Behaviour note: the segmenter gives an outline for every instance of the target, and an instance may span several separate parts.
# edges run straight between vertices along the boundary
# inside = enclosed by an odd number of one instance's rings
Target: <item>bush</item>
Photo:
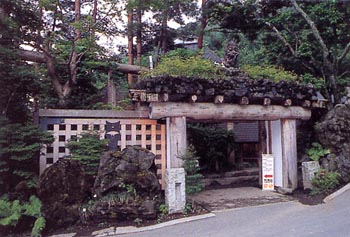
[[[40,150],[44,144],[49,144],[53,142],[53,136],[47,132],[41,131],[38,127],[30,125],[12,124],[6,119],[0,116],[0,193],[4,193],[11,192],[19,182],[24,181],[27,187],[32,188],[36,186],[36,182],[38,178],[39,166],[39,160]]]
[[[328,149],[324,149],[321,144],[320,144],[316,142],[311,143],[312,147],[306,150],[306,153],[312,161],[319,161],[320,158],[330,153],[330,150]]]
[[[223,77],[223,73],[220,72],[219,68],[214,65],[211,61],[202,58],[200,54],[194,56],[193,53],[189,53],[185,50],[180,51],[170,52],[165,56],[163,56],[155,69],[144,75],[147,76],[159,76],[168,75],[176,77],[184,77],[201,78],[208,79],[212,78]]]
[[[28,202],[21,203],[19,200],[9,201],[6,197],[0,198],[0,225],[7,227],[5,228],[6,232],[11,232],[15,231],[19,222],[21,218],[28,217],[34,217],[35,221],[31,223],[32,233],[32,237],[40,236],[42,231],[45,227],[45,218],[41,214],[41,201],[35,196],[31,196]],[[26,226],[22,225],[18,228],[25,229]],[[12,226],[15,229],[11,229]]]
[[[277,82],[283,80],[289,82],[298,80],[298,76],[294,73],[293,72],[285,71],[283,68],[272,65],[262,65],[264,66],[256,65],[244,65],[242,68],[244,72],[246,72],[249,76],[250,77],[254,79],[269,79],[275,82]]]
[[[322,168],[319,172],[318,171],[312,180],[312,182],[313,188],[311,194],[315,195],[320,194],[326,194],[335,190],[335,188],[339,185],[339,181],[340,175],[336,172],[329,172]]]
[[[82,134],[78,140],[73,140],[69,142],[67,146],[70,150],[72,159],[78,160],[83,166],[86,173],[92,176],[96,176],[98,171],[99,163],[101,155],[107,150],[107,140],[103,139],[101,140],[98,133],[86,133]]]
[[[204,185],[202,181],[203,175],[199,174],[200,169],[199,162],[200,157],[196,156],[196,154],[193,146],[191,144],[184,155],[180,157],[184,162],[183,165],[184,170],[185,168],[186,176],[186,193],[196,193],[201,191],[204,187]]]

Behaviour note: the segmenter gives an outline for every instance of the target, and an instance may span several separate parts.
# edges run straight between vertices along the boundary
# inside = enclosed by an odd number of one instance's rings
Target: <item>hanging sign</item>
[[[274,158],[272,154],[262,154],[262,176],[263,184],[262,186],[263,190],[274,190]]]
[[[120,133],[121,127],[120,122],[110,122],[106,121],[106,133],[105,138],[108,139],[108,143],[109,151],[116,151],[118,147],[118,142],[120,139]]]

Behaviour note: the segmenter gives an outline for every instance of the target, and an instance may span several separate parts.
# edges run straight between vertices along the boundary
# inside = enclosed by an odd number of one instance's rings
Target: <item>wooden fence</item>
[[[118,142],[118,148],[122,150],[128,146],[135,145],[148,149],[156,155],[155,164],[157,168],[157,175],[164,189],[164,180],[166,164],[166,133],[165,124],[161,124],[154,120],[148,119],[148,112],[123,111],[119,112],[115,111],[95,110],[39,110],[39,122],[42,129],[52,132],[55,138],[53,144],[43,149],[40,156],[40,173],[59,159],[70,156],[70,151],[66,146],[67,142],[85,132],[91,131],[95,131],[99,133],[101,139],[105,137],[105,129],[106,121],[111,122],[120,122],[121,127],[120,134],[120,139]]]

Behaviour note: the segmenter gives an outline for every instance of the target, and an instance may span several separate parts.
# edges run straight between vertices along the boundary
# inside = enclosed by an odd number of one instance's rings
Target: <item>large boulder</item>
[[[320,141],[325,147],[330,148],[332,153],[336,154],[335,160],[332,161],[337,168],[336,170],[340,173],[342,181],[349,182],[350,178],[350,104],[342,104],[336,106],[331,110],[327,114],[323,120],[315,126],[316,132],[318,137]]]
[[[70,225],[74,223],[79,219],[81,206],[88,193],[88,187],[86,182],[84,169],[78,161],[69,159],[59,159],[58,161],[44,171],[42,175],[40,176],[38,186],[38,195],[42,203],[42,212],[47,222],[47,226],[55,228],[56,227],[62,227]]]
[[[126,147],[122,152],[107,152],[100,158],[100,165],[97,177],[95,181],[94,189],[97,196],[97,200],[92,207],[88,209],[88,214],[91,219],[116,218],[114,219],[137,218],[155,218],[158,210],[160,194],[160,185],[156,175],[156,170],[153,168],[154,164],[155,155],[146,149],[135,146]]]

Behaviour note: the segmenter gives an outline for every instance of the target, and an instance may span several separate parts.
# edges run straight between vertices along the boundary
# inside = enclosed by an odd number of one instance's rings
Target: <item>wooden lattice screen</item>
[[[80,118],[76,117],[72,118],[62,117],[46,117],[42,115],[53,113],[47,113],[43,110],[40,115],[40,124],[43,130],[51,131],[55,138],[54,143],[42,150],[40,158],[40,173],[59,159],[70,156],[70,152],[66,145],[69,140],[76,137],[85,132],[92,131],[99,132],[101,138],[105,138],[105,127],[106,121],[111,122],[120,122],[121,127],[120,134],[120,139],[118,142],[118,148],[121,150],[128,146],[133,145],[139,146],[147,149],[153,152],[156,156],[155,162],[157,169],[157,175],[164,189],[164,179],[166,164],[166,125],[157,123],[157,120],[154,120],[142,118],[91,118]]]

